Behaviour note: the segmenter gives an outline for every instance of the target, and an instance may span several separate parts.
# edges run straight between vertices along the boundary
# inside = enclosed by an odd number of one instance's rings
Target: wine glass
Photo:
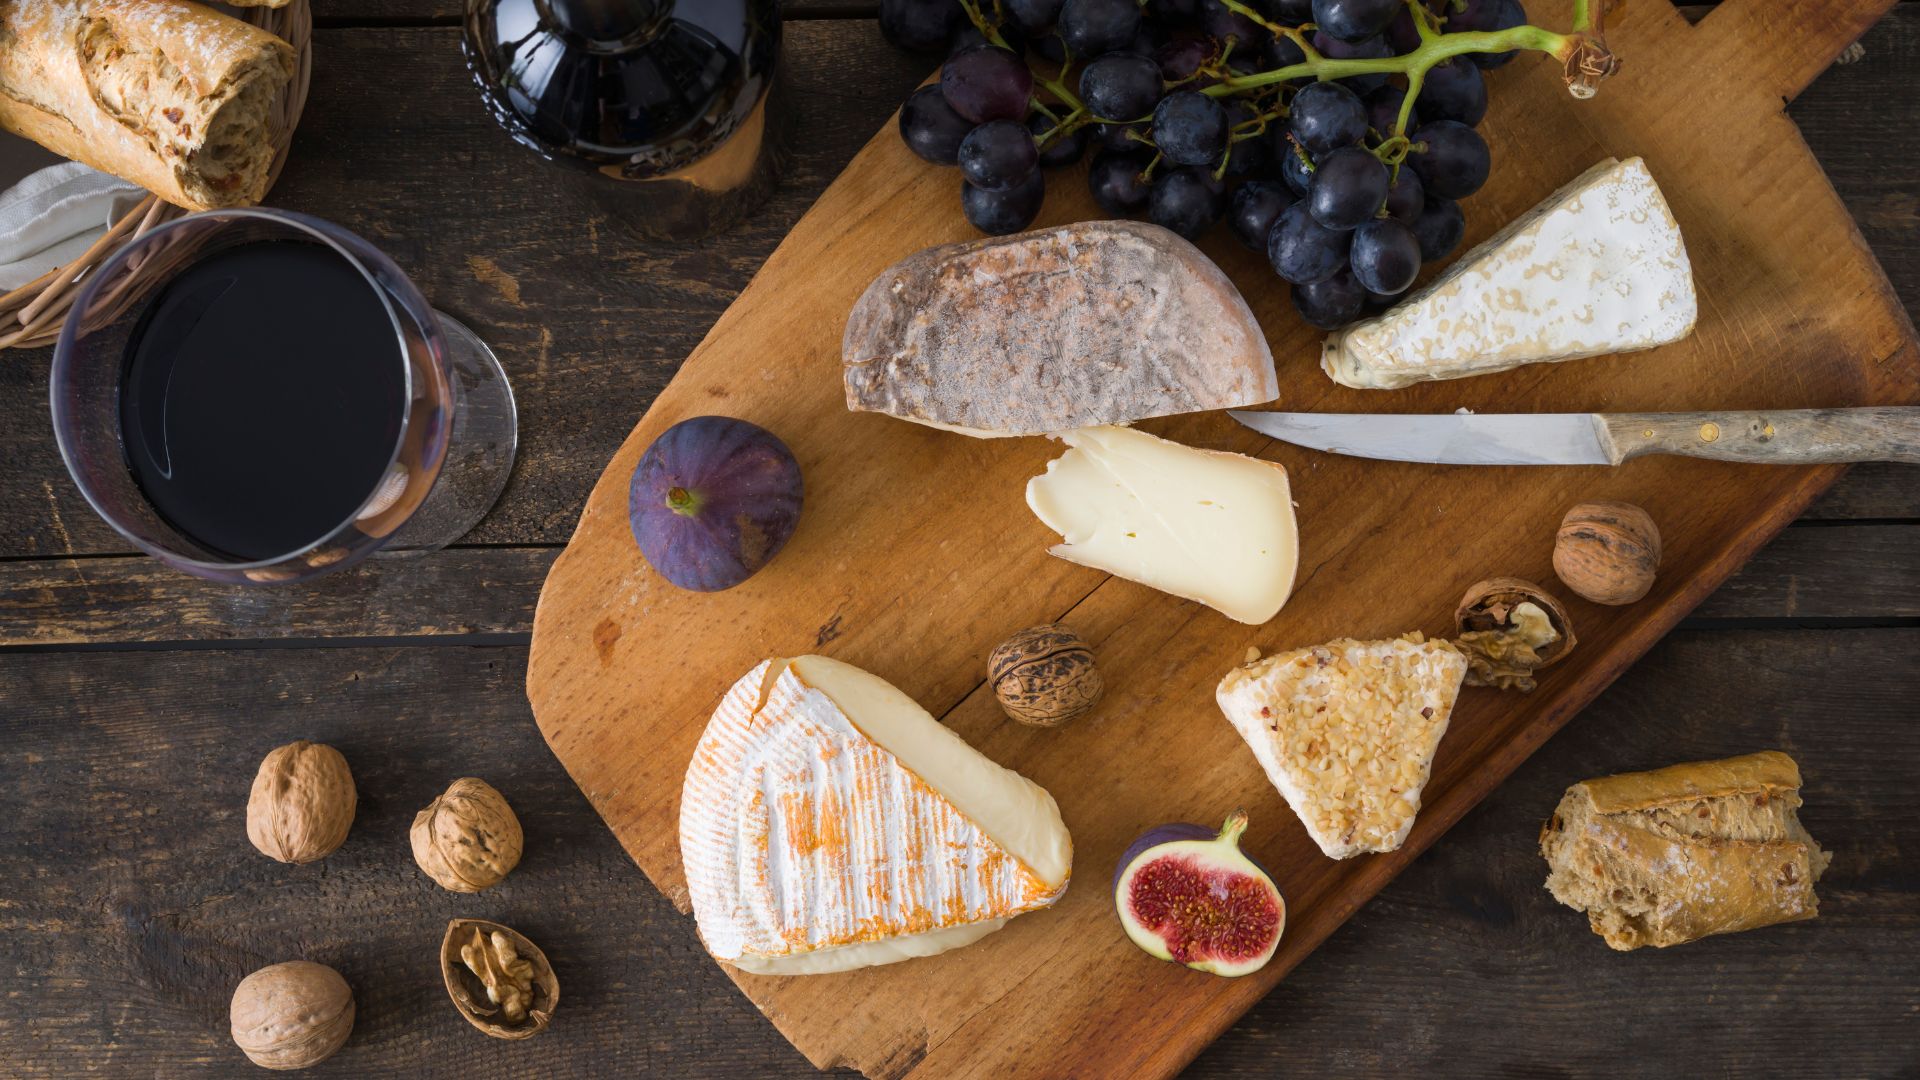
[[[52,361],[50,395],[55,435],[69,471],[89,504],[120,534],[169,566],[204,578],[233,583],[291,582],[346,567],[381,549],[419,553],[441,548],[471,530],[499,499],[518,447],[513,393],[496,356],[468,327],[431,307],[397,266],[364,240],[337,226],[299,213],[255,207],[215,210],[179,218],[129,244],[88,277],[61,332]],[[381,422],[352,428],[357,439],[329,439],[329,424],[348,414],[341,402],[369,402]],[[363,332],[350,356],[325,351],[348,321]],[[193,373],[173,366],[174,347],[197,350]],[[189,488],[193,467],[218,480],[216,487]],[[248,259],[245,274],[219,275],[235,258]],[[301,520],[319,524],[296,536]]]

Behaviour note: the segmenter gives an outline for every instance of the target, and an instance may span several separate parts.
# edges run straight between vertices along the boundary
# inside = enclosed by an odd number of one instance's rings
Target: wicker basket
[[[186,211],[149,194],[133,209],[126,213],[76,260],[0,296],[0,348],[29,348],[53,344],[77,292],[79,279],[126,244],[161,223],[183,215]],[[284,39],[295,49],[296,67],[292,82],[279,104],[280,118],[277,152],[270,169],[269,184],[278,176],[287,158],[291,138],[307,99],[312,63],[311,38],[312,21],[309,0],[295,0],[281,8],[223,9]]]

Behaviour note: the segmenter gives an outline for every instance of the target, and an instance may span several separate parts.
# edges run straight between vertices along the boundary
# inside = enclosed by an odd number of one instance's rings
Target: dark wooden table
[[[48,427],[46,350],[0,354],[0,1015],[0,1075],[254,1075],[225,1033],[231,988],[258,965],[302,956],[338,967],[354,986],[360,1014],[349,1046],[315,1073],[336,1076],[811,1075],[811,1070],[708,960],[685,919],[644,881],[541,742],[521,688],[537,589],[604,463],[649,401],[803,211],[927,69],[883,45],[867,3],[793,3],[786,41],[800,113],[798,158],[781,192],[747,225],[698,246],[645,244],[555,190],[551,175],[487,121],[461,65],[455,0],[321,0],[312,100],[273,203],[334,219],[386,248],[435,302],[479,329],[502,354],[520,399],[523,445],[504,501],[461,545],[422,559],[385,558],[301,588],[221,588],[158,569],[93,517],[67,478]],[[1920,469],[1860,466],[1193,1064],[1191,1075],[1920,1076]],[[1790,750],[1807,775],[1805,821],[1835,856],[1816,922],[1617,956],[1544,892],[1535,830],[1566,784],[1589,775],[1767,748]],[[1920,66],[1920,2],[1901,5],[1791,107],[1861,227],[1883,264],[1910,311],[1920,303],[1920,145],[1910,74]],[[525,1044],[488,1040],[458,1019],[439,984],[436,950],[446,918],[467,914],[507,921],[546,946],[564,986],[554,1029]],[[324,862],[288,868],[256,854],[243,837],[247,785],[263,753],[298,736],[332,743],[351,761],[362,801],[350,840]],[[511,799],[528,835],[525,860],[504,885],[474,898],[442,892],[412,865],[405,832],[414,812],[458,775],[485,776]]]

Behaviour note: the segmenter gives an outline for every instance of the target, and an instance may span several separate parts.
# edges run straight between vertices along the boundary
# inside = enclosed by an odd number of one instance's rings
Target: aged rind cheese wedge
[[[1027,503],[1044,524],[1064,537],[1049,553],[1209,606],[1242,623],[1261,624],[1275,616],[1290,595],[1297,569],[1298,533],[1286,470],[1279,464],[1237,454],[1196,449],[1127,428],[1097,427],[1062,434],[1070,449],[1027,485]]]
[[[1229,672],[1216,689],[1219,705],[1322,851],[1335,859],[1398,849],[1413,825],[1438,743],[1444,734],[1467,669],[1467,659],[1449,643],[1411,636],[1373,642],[1343,639],[1258,660]]]
[[[890,267],[871,283],[851,311],[843,340],[844,379],[848,409],[881,413],[979,437],[1052,433],[1088,426],[1270,402],[1279,395],[1274,363],[1264,336],[1242,297],[1223,273],[1193,245],[1163,227],[1127,221],[1095,221],[926,249]]]
[[[1322,367],[1337,383],[1356,388],[1391,388],[1500,371],[1532,363],[1558,361],[1651,348],[1686,338],[1695,326],[1697,302],[1689,260],[1678,226],[1642,158],[1602,161],[1462,257],[1435,280],[1382,315],[1330,334],[1323,347]]]
[[[680,821],[681,853],[700,937],[715,959],[759,975],[833,973],[938,953],[976,941],[1017,915],[1053,904],[1067,887],[1073,849],[1055,801],[1045,789],[984,757],[887,681],[846,663],[818,656],[765,660],[729,689],[700,739],[684,781]]]

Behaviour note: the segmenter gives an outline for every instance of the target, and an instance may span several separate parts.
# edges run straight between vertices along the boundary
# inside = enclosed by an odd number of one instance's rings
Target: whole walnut
[[[510,806],[498,791],[478,778],[469,777],[457,780],[416,817],[410,831],[412,850],[419,867],[444,888],[461,893],[475,893],[499,882],[515,867],[523,851],[523,832]]]
[[[1576,505],[1567,512],[1559,528],[1552,560],[1556,574],[1572,591],[1590,601],[1606,605],[1624,605],[1644,598],[1654,581],[1662,555],[1660,533],[1648,514],[1637,506],[1622,502],[1591,502]]]
[[[356,789],[346,759],[333,747],[301,740],[276,748],[262,761],[252,785],[247,808],[247,836],[254,846],[266,855],[283,862],[300,864],[315,861],[333,852],[345,841],[355,814],[357,800]]]
[[[230,1031],[232,1039],[255,1064],[275,1070],[301,1069],[321,1062],[339,1049],[348,1038],[356,1014],[351,990],[339,972],[320,964],[302,960],[279,963],[257,970],[239,983],[230,1003]]]
[[[1065,625],[1056,623],[1031,627],[1014,634],[994,649],[989,658],[989,681],[1003,709],[1011,719],[1030,726],[1057,727],[1090,711],[1103,692],[1103,682],[1090,647],[1079,635]]]

